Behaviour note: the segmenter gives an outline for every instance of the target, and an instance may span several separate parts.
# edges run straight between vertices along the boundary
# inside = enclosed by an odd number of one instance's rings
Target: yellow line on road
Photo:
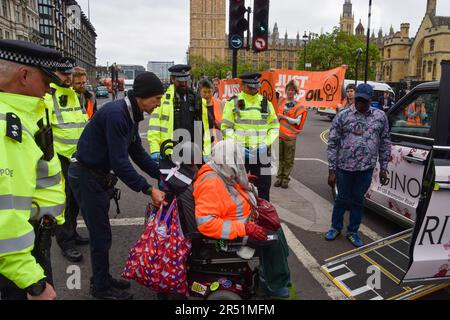
[[[320,139],[326,144],[328,144],[328,139],[326,137],[330,130],[328,129],[326,130],[320,134]]]

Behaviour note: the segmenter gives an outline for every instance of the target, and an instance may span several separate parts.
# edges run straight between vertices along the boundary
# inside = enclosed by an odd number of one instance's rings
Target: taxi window
[[[438,97],[437,93],[423,93],[417,95],[410,99],[390,115],[391,132],[413,136],[425,137],[429,137],[433,118],[438,106]]]

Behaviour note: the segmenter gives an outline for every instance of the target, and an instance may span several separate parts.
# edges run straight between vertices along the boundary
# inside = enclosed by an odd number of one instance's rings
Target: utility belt
[[[121,213],[119,205],[119,201],[121,197],[121,190],[115,187],[118,181],[118,179],[116,175],[110,172],[107,173],[103,171],[91,168],[87,166],[75,158],[72,158],[71,162],[74,163],[91,174],[95,178],[97,182],[108,195],[110,199],[114,199],[116,206],[116,211],[117,215]]]

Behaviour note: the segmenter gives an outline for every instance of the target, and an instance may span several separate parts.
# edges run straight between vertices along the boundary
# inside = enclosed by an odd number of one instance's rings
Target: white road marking
[[[295,161],[315,161],[325,164],[327,166],[328,166],[328,162],[325,161],[320,159],[312,158],[295,158]]]
[[[144,218],[122,218],[120,219],[110,219],[110,222],[111,226],[143,226],[145,221]],[[84,228],[86,228],[86,225],[83,220],[78,220],[77,223],[77,227]]]
[[[301,243],[295,236],[291,230],[283,223],[282,227],[286,237],[286,239],[290,248],[294,253],[298,259],[308,271],[314,278],[323,288],[326,292],[329,297],[334,300],[347,300],[347,298],[320,270],[320,266],[313,256],[309,252]]]

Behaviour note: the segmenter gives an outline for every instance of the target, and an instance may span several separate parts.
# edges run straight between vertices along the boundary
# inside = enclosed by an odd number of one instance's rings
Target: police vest
[[[25,288],[45,277],[44,272],[31,254],[34,244],[35,236],[33,228],[29,221],[37,219],[44,214],[52,214],[61,225],[64,221],[63,217],[65,197],[64,188],[59,161],[55,156],[48,164],[42,161],[43,153],[36,143],[34,136],[39,129],[37,125],[38,118],[44,115],[45,106],[42,99],[6,93],[0,93],[0,136],[2,140],[0,144],[0,260],[4,260],[0,265],[0,273],[12,281],[20,288]]]
[[[226,103],[223,114],[221,127],[223,135],[225,139],[230,138],[242,143],[246,147],[257,147],[263,143],[269,146],[275,141],[279,134],[279,123],[274,109],[271,103],[264,99],[262,95],[258,94],[254,96],[248,95],[241,91],[238,96],[231,99]]]
[[[164,141],[174,139],[174,104],[175,86],[171,85],[163,96],[160,107],[156,108],[150,116],[148,135],[148,140],[150,149],[150,153],[160,152],[160,147]],[[202,99],[202,126],[201,130],[203,134],[203,155],[208,156],[211,154],[211,138],[208,119],[206,100]]]
[[[60,87],[51,83],[51,87],[55,89],[54,95],[46,95],[45,100],[48,109],[52,111],[51,120],[54,138],[55,149],[58,154],[70,159],[76,151],[77,144],[80,137],[88,120],[88,117],[84,109],[81,105],[75,91],[71,88]]]
[[[295,140],[298,135],[302,129],[307,116],[307,110],[301,106],[298,101],[288,112],[284,111],[287,101],[286,99],[282,98],[279,102],[277,113],[284,115],[291,118],[296,119],[300,117],[300,125],[291,124],[285,119],[280,118],[280,139],[287,140]]]

